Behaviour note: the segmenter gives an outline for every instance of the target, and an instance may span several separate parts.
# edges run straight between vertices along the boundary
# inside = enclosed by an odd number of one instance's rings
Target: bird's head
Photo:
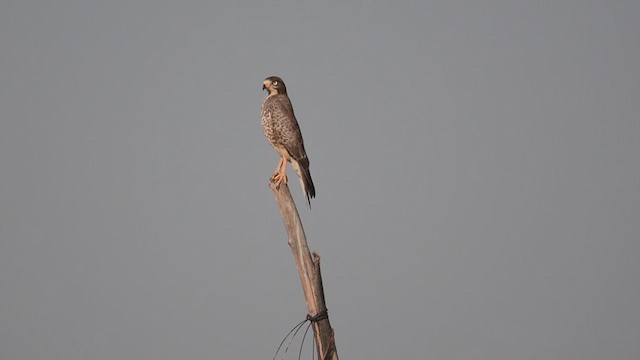
[[[272,76],[267,78],[263,82],[263,90],[267,90],[269,93],[269,95],[282,94],[287,94],[286,87],[282,79],[276,76]]]

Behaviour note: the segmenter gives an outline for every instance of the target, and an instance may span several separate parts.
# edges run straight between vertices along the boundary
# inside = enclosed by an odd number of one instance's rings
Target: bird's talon
[[[287,178],[286,174],[280,173],[276,173],[278,174],[274,174],[270,179],[271,182],[275,184],[276,188],[277,188],[283,183],[285,183],[286,184],[288,179]]]

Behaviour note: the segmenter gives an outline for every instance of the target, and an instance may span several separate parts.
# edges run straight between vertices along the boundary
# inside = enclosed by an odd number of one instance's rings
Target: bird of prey
[[[286,86],[280,77],[272,76],[263,80],[263,90],[267,90],[268,94],[262,105],[262,117],[261,121],[265,136],[280,156],[280,160],[271,179],[278,186],[283,183],[288,183],[286,174],[287,162],[290,162],[300,180],[303,192],[310,207],[310,199],[315,197],[315,190],[309,168],[309,160],[306,153],[300,128],[295,116],[291,102],[288,96]]]

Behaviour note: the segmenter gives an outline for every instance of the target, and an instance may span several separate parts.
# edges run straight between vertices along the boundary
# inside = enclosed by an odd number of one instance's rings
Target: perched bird
[[[289,161],[299,178],[302,190],[310,207],[310,199],[315,197],[315,190],[309,168],[309,160],[306,153],[300,128],[295,116],[291,102],[288,96],[286,86],[280,77],[272,76],[263,80],[263,90],[267,90],[268,94],[262,105],[262,125],[265,136],[280,156],[280,160],[271,179],[278,186],[282,183],[287,183],[286,168]]]

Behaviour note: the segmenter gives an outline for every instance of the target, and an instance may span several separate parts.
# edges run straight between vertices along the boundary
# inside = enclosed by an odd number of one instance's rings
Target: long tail
[[[309,161],[307,157],[295,161],[295,160],[291,162],[294,169],[299,178],[302,189],[307,201],[310,208],[311,206],[310,199],[315,197],[315,188],[311,176],[309,168]]]

